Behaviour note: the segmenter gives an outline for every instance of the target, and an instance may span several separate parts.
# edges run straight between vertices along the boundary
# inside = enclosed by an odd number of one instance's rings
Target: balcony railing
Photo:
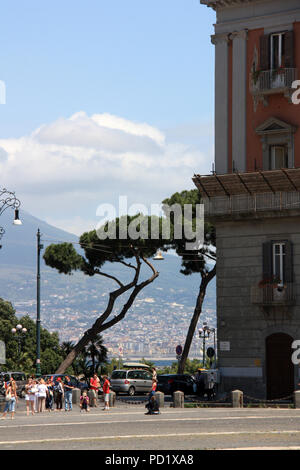
[[[209,198],[211,199],[205,198],[204,200],[205,216],[218,216],[261,213],[269,211],[280,211],[285,210],[300,209],[300,191],[294,191],[292,192],[258,193],[253,195],[247,194],[240,194],[228,196],[220,196]]]
[[[256,286],[252,286],[251,291],[251,303],[256,304],[263,306],[278,306],[282,305],[284,306],[291,305],[295,304],[296,298],[293,287],[293,283],[288,283],[283,286],[267,285],[263,287]]]
[[[292,84],[297,78],[298,73],[296,68],[283,68],[278,70],[258,71],[251,75],[251,90],[253,94],[261,95],[268,94],[284,92],[292,88]]]

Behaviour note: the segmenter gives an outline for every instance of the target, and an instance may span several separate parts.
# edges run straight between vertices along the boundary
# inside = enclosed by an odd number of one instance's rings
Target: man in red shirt
[[[95,373],[93,377],[91,377],[90,382],[90,389],[92,392],[92,401],[91,405],[95,407],[97,407],[97,400],[98,392],[100,388],[100,381],[96,373]]]
[[[104,380],[103,389],[104,404],[105,406],[103,410],[109,410],[109,397],[110,387],[110,383],[107,376],[105,374],[103,377]]]

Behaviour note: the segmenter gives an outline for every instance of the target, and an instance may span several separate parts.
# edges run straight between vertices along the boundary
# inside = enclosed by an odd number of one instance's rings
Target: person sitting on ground
[[[147,415],[160,414],[159,407],[158,403],[154,395],[153,395],[148,403],[145,405],[148,410],[148,412],[144,413]]]
[[[80,413],[82,410],[86,410],[86,412],[88,412],[90,411],[89,404],[89,398],[86,391],[83,391],[83,392],[80,398]]]

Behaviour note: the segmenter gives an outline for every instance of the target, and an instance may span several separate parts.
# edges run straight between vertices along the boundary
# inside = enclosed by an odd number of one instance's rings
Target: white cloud
[[[17,139],[0,139],[0,170],[2,178],[2,185],[15,190],[25,209],[34,215],[58,225],[66,230],[79,233],[90,228],[93,217],[96,225],[96,208],[101,202],[116,203],[119,195],[127,195],[131,203],[141,203],[146,204],[157,203],[174,192],[194,187],[191,180],[194,173],[208,173],[211,165],[212,155],[207,156],[198,149],[185,144],[167,141],[163,132],[145,123],[137,123],[109,114],[96,114],[89,117],[85,112],[79,112],[68,118],[59,118],[55,122],[39,127],[31,135]]]

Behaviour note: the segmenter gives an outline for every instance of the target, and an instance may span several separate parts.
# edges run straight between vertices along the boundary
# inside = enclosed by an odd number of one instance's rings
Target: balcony
[[[281,68],[276,70],[256,71],[251,74],[250,81],[251,85],[250,86],[252,95],[258,97],[265,98],[269,95],[277,93],[283,93],[285,96],[290,97],[292,87],[292,83],[297,79],[298,73],[296,68]]]
[[[204,201],[205,215],[213,217],[220,216],[232,216],[238,217],[242,215],[250,214],[263,217],[264,213],[288,211],[300,209],[300,191],[295,191],[291,192],[260,193],[251,195],[249,194],[240,194],[236,195],[215,197],[210,199],[206,198]]]
[[[285,306],[294,305],[296,301],[296,297],[294,293],[293,283],[286,283],[284,286],[266,285],[262,287],[257,286],[252,286],[251,291],[251,303],[256,304],[262,306]]]

